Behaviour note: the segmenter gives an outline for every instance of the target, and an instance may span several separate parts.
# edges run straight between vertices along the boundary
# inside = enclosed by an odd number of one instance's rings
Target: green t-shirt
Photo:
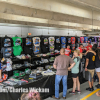
[[[22,51],[23,51],[21,46],[16,46],[14,47],[13,48],[13,52],[14,56],[16,56],[20,55]]]
[[[78,57],[74,58],[75,65],[74,66],[71,70],[71,74],[72,73],[76,74],[79,73],[79,69],[80,59],[81,58]]]
[[[21,37],[14,36],[16,37],[12,37],[13,42],[14,46],[18,46],[21,45],[22,41]]]

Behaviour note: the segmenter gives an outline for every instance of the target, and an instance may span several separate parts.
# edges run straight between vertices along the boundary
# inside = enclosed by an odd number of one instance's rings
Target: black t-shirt
[[[61,43],[60,38],[61,37],[55,37],[55,44],[60,44]]]
[[[71,42],[71,37],[67,37],[67,44],[69,44],[70,46]]]
[[[13,43],[13,42],[12,38],[8,37],[4,37],[3,39],[2,37],[2,47],[12,47]]]
[[[76,43],[75,47],[78,48],[80,44],[78,43]]]
[[[24,46],[24,54],[28,54],[31,55],[33,51],[31,50],[33,49],[32,46]]]
[[[41,45],[48,45],[49,43],[48,37],[41,37]]]
[[[91,37],[91,41],[94,42],[95,42],[95,38],[93,37]]]
[[[24,43],[23,44],[27,46],[32,46],[32,42],[33,44],[32,39],[31,37],[27,37],[23,39],[25,40],[23,41]]]
[[[46,37],[41,37],[41,52],[44,53],[48,53],[49,52],[49,48],[48,43],[49,45],[48,37],[44,36]]]
[[[80,43],[80,37],[76,37],[76,43]]]
[[[89,59],[89,63],[88,64],[87,69],[95,69],[95,57],[94,53],[90,52],[88,52],[86,56],[87,59]]]
[[[60,50],[61,48],[61,44],[56,44],[55,46],[55,50]]]
[[[96,68],[100,68],[100,60],[98,55],[96,55],[95,62],[95,66]]]
[[[42,45],[41,48],[41,52],[44,53],[48,53],[49,52],[49,48],[48,45]]]
[[[61,44],[60,37],[55,37],[55,50],[60,50],[61,48]]]

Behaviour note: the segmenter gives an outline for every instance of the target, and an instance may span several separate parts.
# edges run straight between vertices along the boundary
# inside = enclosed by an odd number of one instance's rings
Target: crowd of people
[[[59,99],[59,85],[61,80],[62,80],[63,86],[63,99],[66,99],[67,89],[67,84],[68,70],[71,70],[73,82],[73,87],[72,91],[70,91],[68,92],[75,95],[76,91],[78,93],[81,93],[80,87],[79,76],[79,70],[80,62],[82,58],[82,55],[85,55],[86,58],[85,71],[88,71],[90,74],[91,81],[89,80],[88,79],[89,87],[85,89],[92,92],[94,89],[93,85],[94,81],[93,79],[95,71],[96,71],[97,75],[99,79],[99,84],[96,85],[97,88],[100,88],[100,49],[97,49],[97,44],[92,45],[91,46],[90,41],[86,47],[83,47],[82,43],[81,45],[80,43],[80,46],[74,51],[73,56],[71,59],[69,56],[71,52],[71,51],[69,44],[66,49],[62,48],[60,51],[60,55],[57,57],[56,58],[53,65],[55,69],[57,69],[56,75],[55,78],[55,95],[52,97],[55,99]],[[100,96],[100,92],[97,92],[96,95],[99,96]],[[70,68],[69,66],[70,64]]]

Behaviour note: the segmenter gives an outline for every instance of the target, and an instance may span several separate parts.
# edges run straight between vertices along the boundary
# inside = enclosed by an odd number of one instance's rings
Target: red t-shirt
[[[83,51],[84,50],[80,47],[78,47],[78,49],[80,52],[81,54]]]
[[[86,48],[88,52],[89,48],[92,48],[92,45],[86,47]]]
[[[66,48],[65,51],[65,55],[69,56],[71,52],[71,49]]]
[[[71,37],[71,43],[74,44],[75,44],[75,37]]]

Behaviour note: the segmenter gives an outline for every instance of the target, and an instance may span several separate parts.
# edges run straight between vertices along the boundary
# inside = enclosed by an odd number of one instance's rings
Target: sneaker
[[[82,92],[80,90],[76,90],[78,91],[76,92],[80,94]]]
[[[69,91],[69,93],[75,95],[75,92],[71,91]]]
[[[89,88],[89,91],[93,91],[93,88]]]
[[[92,87],[93,92],[94,91],[94,87]]]
[[[66,97],[63,97],[63,99],[66,99]]]
[[[97,88],[100,88],[100,84],[98,84]]]
[[[96,85],[94,86],[97,87],[98,87],[99,84],[98,84]]]
[[[52,96],[53,99],[61,99],[59,98],[54,97],[56,96]]]
[[[89,87],[87,88],[85,89],[88,90],[91,88]]]

